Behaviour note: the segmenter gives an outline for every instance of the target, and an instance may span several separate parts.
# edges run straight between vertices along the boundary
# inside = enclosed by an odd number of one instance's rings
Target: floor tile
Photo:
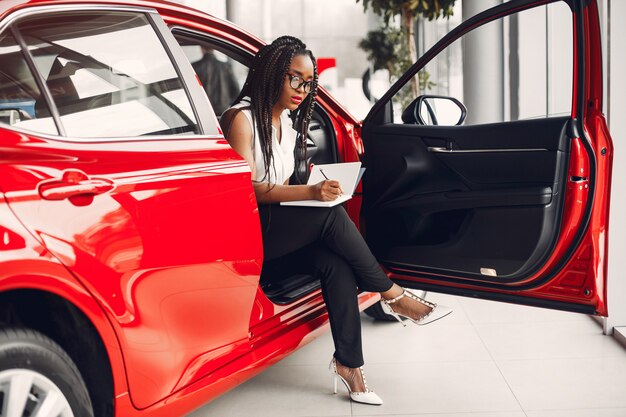
[[[608,337],[602,333],[602,329],[598,324],[589,318],[587,320],[579,321],[549,322],[486,323],[475,324],[476,331],[488,350],[495,359],[523,359],[605,357],[615,357],[626,360],[626,352],[613,337]]]
[[[521,412],[494,412],[466,413],[450,413],[424,414],[386,414],[385,417],[527,417],[525,413],[520,411]],[[359,416],[362,417],[374,417],[372,416]]]
[[[470,319],[472,323],[501,323],[520,322],[535,323],[544,322],[583,321],[588,320],[588,316],[582,314],[552,310],[493,301],[484,300],[462,297],[458,297],[458,300],[465,313]]]
[[[367,382],[385,402],[382,406],[376,407],[352,403],[352,415],[375,415],[452,413],[467,412],[477,413],[486,412],[518,412],[522,410],[496,366],[490,361],[470,361],[466,362],[453,362],[390,364],[381,364],[369,365],[367,369]]]
[[[428,301],[450,307],[453,311],[450,315],[442,319],[441,323],[450,325],[459,324],[470,324],[470,321],[461,302],[462,297],[453,296],[451,295],[432,292],[428,292],[424,298]]]
[[[363,340],[368,383],[385,401],[384,406],[376,407],[351,403],[343,385],[338,395],[332,395],[331,377],[327,369],[334,348],[331,336],[328,332],[258,376],[193,413],[187,417],[249,417],[346,417],[350,416],[423,417],[626,417],[626,351],[611,337],[603,336],[600,325],[583,315],[432,293],[427,293],[428,300],[451,306],[454,311],[452,315],[427,326],[410,325],[405,328],[395,322],[378,322],[362,314]]]
[[[470,361],[477,361],[492,360],[484,344],[471,324],[449,325],[446,317],[439,321],[423,326],[418,326],[411,323],[405,329],[398,323],[369,322],[363,321],[363,347],[366,365],[378,363],[388,363]]]
[[[332,381],[331,376],[327,368],[318,366],[274,366],[205,406],[188,415],[188,417],[292,417],[351,416],[351,406],[349,397],[343,395],[339,396],[332,394]]]
[[[527,417],[626,417],[626,408],[613,408],[611,409],[591,409],[569,410],[532,411],[527,411]]]
[[[525,411],[536,410],[555,410],[601,408],[626,408],[626,359],[611,358],[556,359],[496,361],[498,366]]]

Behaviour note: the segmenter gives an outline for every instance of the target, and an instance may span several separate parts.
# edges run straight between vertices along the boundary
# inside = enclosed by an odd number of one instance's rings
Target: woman
[[[335,392],[338,378],[345,384],[353,401],[379,405],[383,402],[366,384],[362,368],[364,364],[361,343],[361,334],[357,295],[358,289],[381,293],[383,309],[398,319],[407,318],[419,324],[427,324],[450,313],[449,308],[433,304],[419,298],[390,281],[370,251],[356,227],[340,205],[331,208],[279,206],[282,201],[313,199],[328,201],[336,199],[342,193],[341,184],[331,179],[312,185],[291,185],[288,180],[294,172],[298,174],[297,164],[306,164],[306,136],[315,101],[318,76],[315,57],[299,39],[285,35],[260,49],[256,56],[236,105],[227,110],[221,118],[222,127],[229,144],[250,164],[262,225],[265,263],[286,257],[305,247],[312,247],[312,259],[309,272],[319,277],[328,311],[335,351],[329,367],[334,376]]]

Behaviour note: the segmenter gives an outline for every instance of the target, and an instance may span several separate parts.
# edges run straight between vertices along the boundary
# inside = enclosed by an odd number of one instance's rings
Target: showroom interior
[[[626,134],[626,119],[621,116],[626,110],[626,51],[623,45],[626,29],[619,18],[626,15],[626,3],[618,0],[599,0],[603,34],[604,108],[614,145],[609,237],[608,294],[609,316],[601,319],[580,318],[576,315],[433,294],[431,299],[444,301],[458,309],[456,317],[438,329],[414,329],[421,334],[407,334],[399,325],[374,323],[364,316],[364,338],[374,360],[368,368],[373,387],[401,405],[372,409],[342,401],[335,405],[330,398],[330,377],[322,364],[331,348],[331,340],[325,336],[295,355],[190,415],[194,417],[209,416],[269,415],[312,416],[382,415],[493,416],[513,417],[526,416],[626,416],[626,400],[623,392],[626,370],[626,258],[626,250],[626,155],[623,139]],[[559,39],[567,24],[551,6],[542,8],[526,20],[520,18],[515,27],[498,27],[474,41],[484,46],[477,49],[468,41],[460,52],[452,50],[446,61],[429,72],[437,84],[431,93],[463,97],[468,108],[475,102],[481,102],[480,111],[469,116],[475,124],[497,115],[502,121],[567,112],[569,102],[559,101],[568,82],[558,74],[559,63],[572,54]],[[211,0],[179,0],[183,4],[231,21],[267,41],[285,33],[302,38],[318,57],[331,58],[337,64],[320,81],[355,116],[364,117],[371,105],[362,90],[362,76],[369,66],[365,54],[357,45],[367,31],[380,27],[381,19],[353,0]],[[458,23],[480,11],[499,4],[501,0],[457,0],[452,18],[418,22],[416,27],[418,54],[426,50]],[[471,379],[449,381],[445,377],[468,377],[476,372],[487,372],[476,376],[476,383],[493,393],[491,406],[482,407],[477,403],[490,397],[484,392],[472,399],[463,385],[472,385]],[[521,96],[514,101],[509,92],[525,88],[511,88],[511,84],[531,78],[542,85],[542,96]],[[512,46],[519,49],[519,57],[538,57],[544,60],[539,72],[527,70],[524,58],[513,64],[507,58]],[[531,350],[508,355],[503,339],[507,328],[516,329],[511,339]],[[433,364],[419,354],[436,357],[451,349],[449,344],[456,345],[458,357]],[[519,376],[525,372],[523,360],[532,360],[525,371],[536,368],[545,379],[534,383]],[[295,390],[301,378],[311,380],[311,397]],[[400,388],[393,394],[394,378],[409,385],[416,379],[416,390]],[[584,372],[572,375],[568,370],[575,362],[588,371],[590,379],[585,383]],[[492,386],[484,381],[490,371],[504,382]],[[486,63],[499,70],[485,78],[480,66]],[[414,348],[392,345],[392,338],[416,344]],[[435,338],[440,345],[423,347],[422,337]],[[495,368],[483,369],[472,365],[482,360],[495,364]],[[456,360],[469,364],[465,372],[452,369]],[[385,76],[377,78],[375,89],[385,91]],[[596,360],[612,376],[605,381],[597,366]],[[487,352],[478,353],[472,343],[484,343]],[[524,36],[512,43],[513,29]],[[546,335],[545,343],[527,339]],[[421,384],[421,375],[430,378],[428,384]],[[446,403],[446,396],[458,395],[456,399]],[[402,358],[408,358],[409,365],[403,365]],[[463,408],[455,408],[454,403],[464,404]],[[500,320],[490,315],[495,311]]]

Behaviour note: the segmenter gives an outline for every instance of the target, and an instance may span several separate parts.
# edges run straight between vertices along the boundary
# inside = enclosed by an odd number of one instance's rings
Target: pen
[[[326,180],[330,180],[329,179],[326,175],[322,169],[320,169],[320,172]],[[341,195],[343,195],[343,191],[340,186],[338,187],[341,193]]]

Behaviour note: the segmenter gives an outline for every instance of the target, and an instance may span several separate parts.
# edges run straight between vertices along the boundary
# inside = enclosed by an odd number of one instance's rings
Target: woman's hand
[[[339,182],[335,180],[325,180],[312,186],[313,198],[317,200],[324,201],[332,201],[338,198],[343,192]]]

